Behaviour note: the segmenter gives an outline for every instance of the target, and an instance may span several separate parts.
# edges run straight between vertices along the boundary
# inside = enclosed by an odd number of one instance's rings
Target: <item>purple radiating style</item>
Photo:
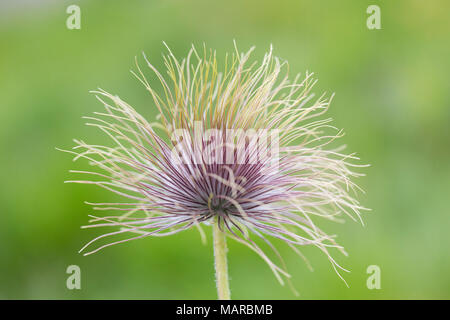
[[[260,65],[247,63],[251,52],[226,56],[224,68],[219,72],[215,52],[204,51],[201,57],[193,47],[186,59],[179,62],[170,51],[165,60],[168,76],[164,77],[144,58],[148,65],[162,85],[161,96],[152,88],[138,65],[136,75],[150,93],[159,112],[158,120],[151,123],[118,97],[101,90],[94,92],[105,107],[105,112],[95,112],[93,117],[85,117],[89,121],[88,125],[97,127],[111,138],[113,146],[91,145],[77,139],[74,151],[67,151],[76,155],[74,160],[86,158],[96,171],[71,171],[89,175],[93,180],[75,180],[67,182],[94,184],[116,193],[127,200],[119,203],[90,203],[98,210],[117,211],[118,215],[92,216],[92,224],[84,227],[118,227],[117,231],[101,235],[86,244],[81,252],[104,238],[109,241],[84,254],[90,254],[111,245],[148,236],[166,236],[194,227],[198,228],[203,236],[202,225],[208,225],[213,217],[218,216],[220,228],[230,237],[248,246],[266,261],[279,281],[283,283],[282,275],[289,277],[279,253],[270,241],[271,237],[281,239],[303,258],[297,247],[313,244],[326,254],[336,271],[341,268],[329,254],[329,248],[336,248],[345,254],[344,250],[328,235],[319,229],[313,221],[325,219],[338,221],[337,215],[345,214],[355,220],[359,218],[361,207],[352,195],[358,188],[349,178],[360,175],[350,170],[358,159],[353,155],[343,155],[340,148],[331,148],[332,142],[343,134],[329,124],[332,119],[310,120],[325,113],[331,99],[321,98],[314,100],[310,91],[315,82],[309,73],[299,83],[299,75],[291,83],[287,76],[287,64],[268,52]],[[281,261],[282,267],[275,264],[261,248],[261,244],[270,248]],[[235,130],[245,133],[231,138],[227,130]],[[205,133],[212,128],[215,133],[214,138]],[[245,150],[239,162],[236,153]],[[234,161],[216,161],[227,156]],[[263,131],[275,139],[265,139]],[[202,128],[201,134],[195,127],[200,123]],[[124,238],[108,240],[115,236]],[[254,135],[246,135],[251,129]]]

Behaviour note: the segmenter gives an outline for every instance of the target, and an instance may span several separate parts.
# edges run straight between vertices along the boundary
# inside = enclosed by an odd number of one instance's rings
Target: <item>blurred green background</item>
[[[202,246],[197,230],[192,230],[167,238],[148,238],[113,247],[87,257],[78,254],[78,249],[101,230],[81,230],[92,211],[83,201],[115,201],[114,196],[95,187],[62,184],[72,177],[67,169],[84,168],[85,164],[72,163],[70,155],[56,151],[54,147],[71,148],[73,138],[101,139],[98,132],[83,125],[82,117],[102,107],[88,91],[99,87],[120,96],[149,118],[156,116],[151,98],[129,71],[134,65],[134,57],[144,52],[155,66],[162,68],[163,41],[167,42],[178,57],[184,57],[192,43],[216,48],[220,57],[233,49],[232,39],[236,39],[241,51],[256,45],[255,59],[259,59],[272,42],[276,55],[289,60],[292,73],[314,71],[319,80],[314,92],[336,92],[329,114],[335,119],[334,124],[346,130],[345,144],[371,166],[358,181],[368,194],[360,196],[362,204],[374,210],[364,216],[366,227],[351,221],[341,224],[325,224],[325,231],[338,234],[338,240],[350,254],[348,258],[336,255],[337,260],[352,272],[345,275],[349,288],[337,277],[323,254],[314,248],[303,249],[314,267],[314,273],[287,247],[279,245],[301,299],[450,299],[450,198],[450,89],[449,84],[450,58],[450,1],[336,1],[332,0],[284,1],[253,0],[249,1],[22,1],[0,2],[0,168],[0,298],[7,299],[117,299],[216,299],[211,241]],[[234,299],[296,299],[289,289],[279,285],[262,259],[240,244],[230,243],[229,261],[232,295]],[[82,290],[66,289],[66,267],[73,264],[81,266]],[[366,267],[377,264],[381,269],[381,290],[369,290],[366,286]],[[68,30],[66,8],[71,3],[81,7],[81,30]],[[381,7],[381,30],[368,30],[366,9],[372,3]]]

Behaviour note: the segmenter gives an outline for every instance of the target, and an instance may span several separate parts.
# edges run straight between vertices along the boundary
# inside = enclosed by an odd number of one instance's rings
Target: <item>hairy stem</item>
[[[227,258],[226,256],[227,252],[226,237],[225,233],[220,230],[218,221],[218,217],[215,217],[213,227],[214,251],[215,261],[216,281],[218,293],[218,300],[230,300],[230,293],[228,275],[227,262]]]

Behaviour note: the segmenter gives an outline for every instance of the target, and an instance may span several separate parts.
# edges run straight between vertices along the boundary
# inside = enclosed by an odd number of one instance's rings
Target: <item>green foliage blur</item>
[[[156,67],[163,68],[161,53],[167,53],[162,41],[166,41],[178,58],[185,56],[192,44],[214,48],[220,57],[233,50],[233,38],[242,51],[256,45],[254,59],[260,59],[272,43],[277,55],[289,61],[292,74],[313,71],[319,80],[314,92],[336,92],[329,114],[347,134],[341,141],[372,166],[364,171],[367,175],[357,181],[367,193],[359,198],[372,211],[364,215],[365,227],[348,219],[345,224],[324,224],[324,231],[338,235],[338,242],[346,247],[349,257],[334,253],[337,261],[352,272],[344,275],[350,289],[340,280],[323,254],[314,248],[303,249],[315,270],[311,273],[300,258],[282,243],[277,243],[292,275],[292,283],[301,295],[297,297],[286,287],[280,286],[263,260],[241,244],[229,242],[229,266],[233,299],[450,299],[450,160],[450,29],[448,1],[367,0],[357,1],[311,0],[143,1],[12,1],[0,4],[0,179],[0,299],[216,299],[211,234],[207,233],[208,243],[204,246],[196,229],[165,238],[147,238],[112,247],[85,258],[77,251],[101,230],[81,230],[92,210],[84,201],[111,202],[119,198],[94,186],[62,184],[73,177],[67,170],[87,168],[86,163],[72,163],[70,155],[56,151],[54,147],[71,148],[73,138],[103,142],[100,132],[83,125],[81,117],[103,108],[89,91],[100,87],[121,97],[151,120],[157,114],[150,96],[129,71],[143,51]],[[366,28],[367,7],[375,3],[381,7],[381,31]],[[68,30],[66,7],[75,3],[81,7],[81,30]],[[70,264],[81,267],[81,290],[68,290],[66,269]],[[381,269],[381,290],[369,290],[366,285],[368,265],[378,265]]]

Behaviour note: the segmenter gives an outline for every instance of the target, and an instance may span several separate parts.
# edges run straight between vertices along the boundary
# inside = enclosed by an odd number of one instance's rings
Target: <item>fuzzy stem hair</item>
[[[218,300],[230,300],[230,294],[228,274],[227,261],[227,253],[226,234],[220,229],[219,222],[219,218],[216,216],[214,220],[213,229],[213,237],[215,264],[216,280],[218,295]]]

